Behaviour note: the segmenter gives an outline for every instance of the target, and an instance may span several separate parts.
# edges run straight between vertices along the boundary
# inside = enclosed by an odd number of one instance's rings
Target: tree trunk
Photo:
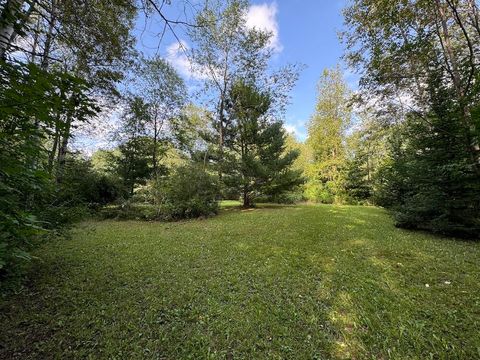
[[[6,53],[12,42],[15,37],[15,30],[14,25],[17,20],[21,17],[21,11],[24,4],[25,0],[7,0],[4,9],[1,14],[0,41],[0,59],[5,59]]]
[[[32,47],[32,52],[30,56],[30,61],[33,63],[35,63],[36,58],[37,54],[38,43],[39,39],[40,23],[40,19],[41,18],[37,19],[36,26],[33,37],[34,37],[34,39]]]
[[[65,129],[60,146],[58,150],[58,155],[57,162],[58,166],[57,171],[57,182],[60,183],[62,179],[65,165],[66,161],[66,157],[68,148],[68,143],[70,136],[70,132],[72,121],[73,120],[71,115],[67,114],[66,118]]]
[[[156,179],[158,175],[157,156],[157,140],[158,136],[157,127],[157,111],[155,111],[154,118],[154,137],[153,142],[154,140],[152,157],[153,165],[153,171],[155,178]]]
[[[52,0],[51,7],[51,13],[48,30],[44,46],[44,50],[42,55],[41,66],[42,69],[45,70],[48,68],[49,62],[50,57],[49,56],[53,39],[53,31],[56,20],[55,4],[55,0]]]
[[[246,185],[244,185],[243,190],[243,207],[246,208],[250,208],[251,206],[251,204],[248,190],[248,186]]]
[[[54,140],[52,147],[52,149],[49,155],[48,166],[48,170],[51,175],[53,170],[53,165],[57,151],[58,144],[59,140],[59,137],[58,126],[55,131]]]
[[[224,99],[224,95],[222,92],[219,107],[219,166],[218,173],[220,181],[222,180],[222,175],[223,159],[224,153],[223,155],[224,135],[224,106],[225,108]]]

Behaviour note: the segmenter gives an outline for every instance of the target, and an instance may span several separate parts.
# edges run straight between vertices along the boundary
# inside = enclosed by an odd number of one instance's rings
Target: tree
[[[146,107],[146,116],[144,125],[146,133],[153,139],[152,154],[152,166],[154,175],[159,176],[159,156],[163,151],[161,142],[173,142],[173,133],[174,122],[179,120],[186,96],[186,88],[183,80],[172,66],[160,57],[155,57],[151,59],[142,59],[136,75],[140,75],[135,84],[137,96],[142,98]]]
[[[98,111],[96,104],[88,96],[90,89],[82,80],[62,72],[47,72],[32,64],[12,64],[0,62],[0,133],[0,276],[3,276],[3,267],[10,269],[16,260],[29,258],[28,251],[33,239],[48,228],[58,228],[59,223],[64,223],[73,212],[63,211],[66,203],[58,200],[59,185],[49,171],[49,159],[43,143],[47,138],[51,129],[59,127],[57,113],[70,114],[80,120],[87,119]],[[62,95],[62,89],[78,101],[73,102]]]
[[[285,144],[286,148],[286,152],[293,151],[293,150],[299,153],[299,156],[297,157],[292,165],[292,169],[301,171],[302,174],[304,174],[308,166],[311,157],[310,150],[306,143],[298,141],[296,137],[292,134],[286,132]]]
[[[111,154],[110,162],[113,163],[113,167],[122,180],[129,195],[133,195],[135,185],[144,184],[149,179],[153,172],[153,166],[152,157],[153,153],[152,149],[154,145],[152,138],[146,135],[146,127],[151,120],[150,108],[143,100],[142,98],[134,97],[127,102],[127,108],[122,117],[122,124],[120,130],[115,136],[120,142],[118,156]]]
[[[11,61],[9,54],[16,54],[12,59],[22,58],[24,61],[37,64],[43,71],[60,72],[80,78],[89,84],[91,96],[104,97],[116,95],[115,85],[122,77],[123,70],[132,52],[134,42],[131,33],[135,16],[137,11],[133,1],[114,1],[96,0],[90,3],[67,0],[63,1],[53,0],[34,0],[28,1],[8,0],[1,15],[0,32],[2,38],[0,49],[0,57]],[[54,109],[59,120],[55,122],[53,131],[48,133],[49,159],[49,171],[57,174],[60,183],[70,141],[78,127],[85,126],[86,122],[72,116],[72,113],[63,114]],[[61,95],[73,103],[79,102],[74,95],[66,89],[60,88]],[[41,126],[41,119],[32,117],[31,121],[37,126]],[[19,57],[18,53],[23,53],[24,57]]]
[[[218,168],[220,179],[224,154],[225,130],[229,125],[226,113],[226,101],[230,90],[235,80],[241,77],[264,88],[277,95],[270,100],[274,103],[269,110],[282,113],[288,100],[288,93],[298,76],[298,66],[289,65],[275,72],[269,71],[269,61],[273,54],[273,50],[269,47],[270,33],[260,29],[247,27],[246,18],[249,2],[244,0],[215,1],[207,2],[204,9],[197,15],[196,26],[189,29],[189,35],[193,42],[193,48],[189,50],[183,45],[183,50],[188,51],[191,60],[194,73],[199,74],[203,79],[212,101],[211,112],[214,116],[213,127],[216,131],[216,151],[210,152],[210,156],[219,164]]]
[[[444,0],[426,1],[382,1],[358,0],[345,10],[346,23],[349,29],[345,35],[348,50],[346,57],[349,64],[362,72],[363,97],[380,99],[380,113],[393,119],[393,126],[402,128],[401,147],[397,138],[392,137],[391,155],[387,167],[382,171],[384,183],[392,195],[388,197],[388,191],[382,191],[384,201],[395,213],[399,225],[422,228],[457,235],[467,235],[476,232],[478,220],[478,179],[480,175],[480,125],[478,114],[480,92],[476,84],[479,77],[479,13],[477,3],[469,0],[459,1]]]
[[[431,87],[433,92],[431,101],[432,109],[427,115],[428,123],[411,114],[403,123],[395,128],[396,138],[389,155],[392,159],[381,172],[379,178],[381,192],[378,197],[381,202],[392,209],[398,226],[428,230],[443,234],[466,237],[477,237],[480,232],[480,181],[470,161],[470,153],[461,140],[464,129],[457,106],[451,96],[451,90],[438,83]]]
[[[339,67],[335,69],[325,69],[318,85],[318,98],[315,112],[309,123],[307,143],[312,152],[312,163],[308,170],[308,174],[311,179],[310,186],[310,196],[316,197],[321,196],[319,200],[328,202],[339,201],[342,195],[343,169],[346,158],[346,149],[345,145],[346,131],[350,125],[351,119],[351,111],[349,105],[349,99],[350,93],[342,77]]]
[[[380,123],[367,111],[363,111],[354,115],[360,120],[356,128],[348,137],[346,142],[347,150],[344,178],[344,187],[349,201],[354,203],[361,202],[365,202],[374,203],[376,187],[375,181],[378,172],[387,156],[387,145],[388,137],[392,131],[391,127]]]
[[[243,80],[238,80],[229,91],[227,109],[229,126],[225,132],[225,145],[228,150],[226,154],[224,171],[225,175],[225,184],[230,188],[242,194],[244,207],[250,207],[255,197],[261,194],[272,196],[277,196],[301,184],[302,180],[299,171],[291,170],[291,166],[299,154],[295,151],[285,152],[285,140],[286,136],[281,122],[275,121],[268,117],[268,111],[271,104],[270,94],[261,92],[253,85]]]

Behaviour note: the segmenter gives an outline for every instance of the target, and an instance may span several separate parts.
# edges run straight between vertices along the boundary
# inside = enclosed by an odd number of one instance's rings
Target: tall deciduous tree
[[[152,154],[152,167],[155,175],[159,175],[159,156],[162,147],[161,143],[168,140],[173,141],[172,137],[174,133],[173,125],[181,116],[182,109],[184,105],[186,96],[186,88],[183,80],[172,66],[160,57],[155,57],[151,59],[143,59],[136,74],[140,78],[136,83],[136,88],[137,96],[141,97],[148,109],[148,118],[145,124],[146,134],[152,137],[153,141]]]
[[[152,160],[152,154],[153,142],[151,138],[146,135],[146,128],[151,120],[151,116],[149,107],[141,97],[134,97],[128,101],[126,109],[122,117],[122,121],[121,128],[115,136],[120,143],[119,148],[119,152],[111,154],[110,162],[113,163],[113,167],[122,180],[126,189],[128,194],[133,195],[135,186],[139,184],[144,184],[147,179],[151,176],[153,171]]]
[[[390,127],[380,123],[371,117],[372,115],[368,112],[361,112],[357,115],[360,121],[354,132],[347,137],[347,156],[345,168],[345,172],[344,187],[350,202],[374,202],[376,188],[375,181],[377,177],[378,171],[383,165],[387,156],[387,142],[392,130]]]
[[[312,152],[312,163],[307,172],[312,180],[310,189],[314,198],[318,196],[313,194],[322,194],[318,200],[330,202],[339,197],[342,191],[342,173],[346,158],[346,131],[350,125],[351,119],[351,113],[349,102],[350,93],[339,68],[324,70],[318,84],[318,97],[315,112],[310,121],[308,128],[308,137],[307,142]]]
[[[205,81],[205,85],[211,95],[210,101],[213,102],[211,109],[214,116],[214,127],[217,133],[217,150],[216,159],[220,163],[219,172],[221,178],[221,165],[224,154],[225,130],[228,126],[226,114],[226,101],[230,90],[235,80],[240,77],[257,84],[262,88],[277,93],[271,101],[275,103],[269,110],[282,113],[288,100],[288,93],[298,76],[298,65],[289,65],[277,71],[269,71],[269,61],[273,54],[273,49],[268,45],[272,34],[261,29],[247,27],[246,18],[249,2],[245,0],[238,0],[218,1],[207,1],[205,8],[197,15],[196,26],[189,29],[189,34],[194,46],[189,51],[194,73]]]
[[[470,0],[395,1],[355,0],[345,11],[345,21],[348,29],[344,34],[344,39],[347,46],[346,58],[350,65],[361,71],[362,76],[361,83],[365,96],[381,97],[385,103],[393,104],[405,111],[414,113],[422,119],[430,110],[430,97],[429,88],[432,70],[441,68],[441,83],[452,88],[451,95],[457,102],[459,118],[464,128],[462,141],[469,152],[474,169],[480,176],[480,150],[479,146],[480,126],[472,114],[478,106],[480,95],[476,83],[480,75],[480,42],[479,9],[476,1]]]

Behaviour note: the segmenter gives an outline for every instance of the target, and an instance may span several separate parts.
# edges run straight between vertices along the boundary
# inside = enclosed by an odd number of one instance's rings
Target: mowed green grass
[[[73,358],[90,359],[427,359],[480,359],[480,244],[396,229],[384,210],[372,207],[308,206],[266,206],[253,210],[243,211],[228,205],[219,216],[211,219],[172,223],[122,222],[111,221],[83,223],[72,232],[71,238],[46,245],[34,254],[40,258],[32,265],[28,284],[21,293],[9,297],[0,305],[0,358],[13,359]]]

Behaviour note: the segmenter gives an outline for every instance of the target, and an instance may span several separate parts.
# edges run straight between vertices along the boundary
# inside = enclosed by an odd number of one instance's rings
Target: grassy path
[[[36,254],[41,260],[32,265],[30,284],[19,294],[0,302],[0,358],[37,359],[41,358],[176,359],[250,359],[254,358],[289,359],[472,359],[480,357],[480,244],[441,238],[395,229],[387,215],[381,209],[361,207],[303,206],[269,207],[246,211],[229,208],[216,218],[178,223],[113,222],[86,222],[74,229],[71,239],[56,242],[38,250]]]

